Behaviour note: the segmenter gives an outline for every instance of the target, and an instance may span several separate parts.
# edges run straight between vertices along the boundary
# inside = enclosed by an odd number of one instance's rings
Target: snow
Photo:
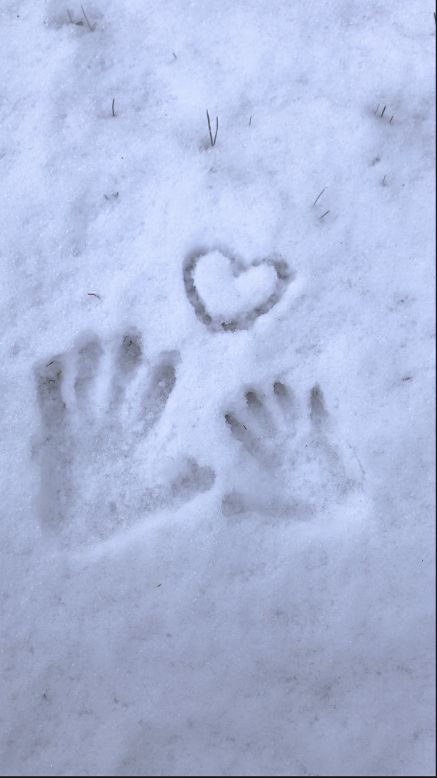
[[[73,3],[4,0],[0,9],[1,308],[1,697],[0,772],[8,775],[434,775],[433,549],[434,545],[434,23],[432,6],[421,2],[243,2],[183,0]],[[210,144],[205,110],[219,126],[215,147]]]

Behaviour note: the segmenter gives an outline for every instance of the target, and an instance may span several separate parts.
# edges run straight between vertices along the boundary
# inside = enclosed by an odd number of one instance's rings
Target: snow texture
[[[434,775],[434,768],[434,284],[434,9],[428,2],[241,0],[111,0],[64,4],[56,0],[3,0],[0,7],[1,335],[1,649],[0,770],[2,775]],[[205,110],[219,129],[212,147]]]

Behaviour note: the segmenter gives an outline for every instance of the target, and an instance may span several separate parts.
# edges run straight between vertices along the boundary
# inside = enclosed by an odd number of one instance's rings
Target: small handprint
[[[270,515],[308,519],[331,500],[341,501],[359,482],[359,473],[353,458],[337,440],[320,385],[315,384],[301,402],[286,383],[277,379],[264,392],[254,388],[247,389],[237,407],[225,411],[224,419],[231,435],[252,461],[252,466],[243,469],[236,479],[235,488],[223,497],[223,510],[225,515],[252,512]]]

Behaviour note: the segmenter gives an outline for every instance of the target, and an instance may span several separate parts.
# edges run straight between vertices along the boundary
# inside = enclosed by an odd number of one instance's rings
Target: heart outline
[[[284,259],[278,255],[273,255],[263,258],[254,260],[248,267],[241,259],[222,247],[215,246],[209,248],[201,247],[194,249],[187,255],[183,267],[183,275],[184,285],[187,297],[193,308],[198,319],[213,332],[233,332],[250,328],[259,317],[266,314],[279,302],[293,278],[293,274]],[[233,276],[237,277],[253,268],[262,265],[273,267],[276,275],[276,281],[274,290],[262,304],[258,305],[246,312],[229,320],[225,320],[221,317],[213,316],[208,312],[207,306],[196,287],[194,278],[197,265],[202,258],[216,251],[220,252],[224,258],[230,261]]]

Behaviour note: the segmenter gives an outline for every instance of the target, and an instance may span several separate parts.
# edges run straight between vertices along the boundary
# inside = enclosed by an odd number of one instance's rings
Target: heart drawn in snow
[[[191,253],[186,260],[183,273],[186,294],[198,317],[211,331],[235,331],[249,328],[257,318],[271,310],[280,300],[292,278],[292,273],[284,260],[275,256],[257,260],[247,266],[240,260],[218,249],[200,250]]]

